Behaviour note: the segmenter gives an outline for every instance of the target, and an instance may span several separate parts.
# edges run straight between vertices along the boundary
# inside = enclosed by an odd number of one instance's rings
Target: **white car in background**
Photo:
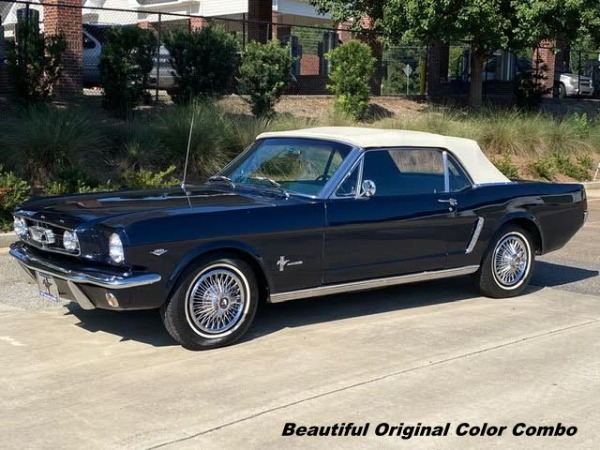
[[[108,30],[116,25],[111,25],[91,24],[87,23],[83,25],[83,83],[84,87],[88,87],[101,86],[101,76],[99,67],[102,49]],[[153,67],[149,75],[149,81],[148,85],[150,88],[171,89],[174,85],[173,68],[169,61],[170,55],[165,46],[161,45],[158,59],[155,56]]]
[[[591,97],[593,96],[594,90],[592,79],[589,77],[572,73],[560,73],[558,77],[558,95],[560,98],[580,96]]]

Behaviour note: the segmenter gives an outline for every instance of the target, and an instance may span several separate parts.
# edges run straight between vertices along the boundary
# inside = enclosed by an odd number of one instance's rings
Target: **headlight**
[[[109,239],[109,254],[111,259],[116,263],[120,263],[124,261],[124,252],[122,242],[118,234],[112,233]]]
[[[26,237],[28,232],[28,228],[25,219],[19,217],[15,217],[14,220],[14,230],[16,234],[19,238],[24,238]]]
[[[79,243],[77,235],[75,231],[68,231],[68,230],[64,232],[63,237],[63,245],[65,249],[71,252],[76,252],[79,248]]]

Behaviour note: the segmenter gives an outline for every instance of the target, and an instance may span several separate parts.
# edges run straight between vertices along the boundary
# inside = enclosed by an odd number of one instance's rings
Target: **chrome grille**
[[[70,255],[80,255],[80,249],[74,252],[66,250],[63,245],[63,235],[65,231],[73,231],[72,229],[62,226],[41,221],[24,218],[27,225],[28,232],[26,237],[23,238],[24,241],[33,246],[43,250]]]

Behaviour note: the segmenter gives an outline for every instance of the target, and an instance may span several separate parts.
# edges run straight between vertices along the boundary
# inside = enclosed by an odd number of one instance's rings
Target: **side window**
[[[94,41],[84,34],[83,35],[83,48],[90,49],[96,48],[95,47],[96,45]]]
[[[436,149],[424,148],[417,149],[368,150],[364,155],[362,177],[359,182],[359,165],[344,179],[336,193],[337,197],[356,196],[359,183],[370,180],[375,183],[376,190],[375,197],[445,193],[444,155],[442,150]],[[462,168],[451,155],[447,153],[450,192],[457,192],[471,186],[470,180]]]
[[[457,192],[461,191],[466,188],[471,186],[471,183],[469,179],[462,168],[451,155],[448,155],[449,180],[450,182],[450,192]]]
[[[365,156],[363,180],[371,179],[376,185],[376,196],[390,196],[427,194],[444,192],[444,165],[442,152],[434,149],[395,149],[368,152]]]
[[[357,164],[355,168],[350,172],[342,182],[337,190],[335,194],[336,197],[352,197],[356,196],[357,192],[357,187],[360,164]]]

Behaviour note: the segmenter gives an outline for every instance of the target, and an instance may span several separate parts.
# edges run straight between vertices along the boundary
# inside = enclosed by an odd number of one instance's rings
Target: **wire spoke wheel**
[[[190,324],[199,334],[215,336],[227,333],[238,325],[246,309],[247,303],[247,292],[245,280],[242,279],[242,275],[227,267],[217,267],[204,270],[188,289],[186,315]]]
[[[530,256],[530,250],[526,241],[519,235],[514,232],[503,237],[497,244],[493,254],[492,263],[492,268],[493,274],[499,284],[507,288],[517,286],[526,276],[529,270]]]

